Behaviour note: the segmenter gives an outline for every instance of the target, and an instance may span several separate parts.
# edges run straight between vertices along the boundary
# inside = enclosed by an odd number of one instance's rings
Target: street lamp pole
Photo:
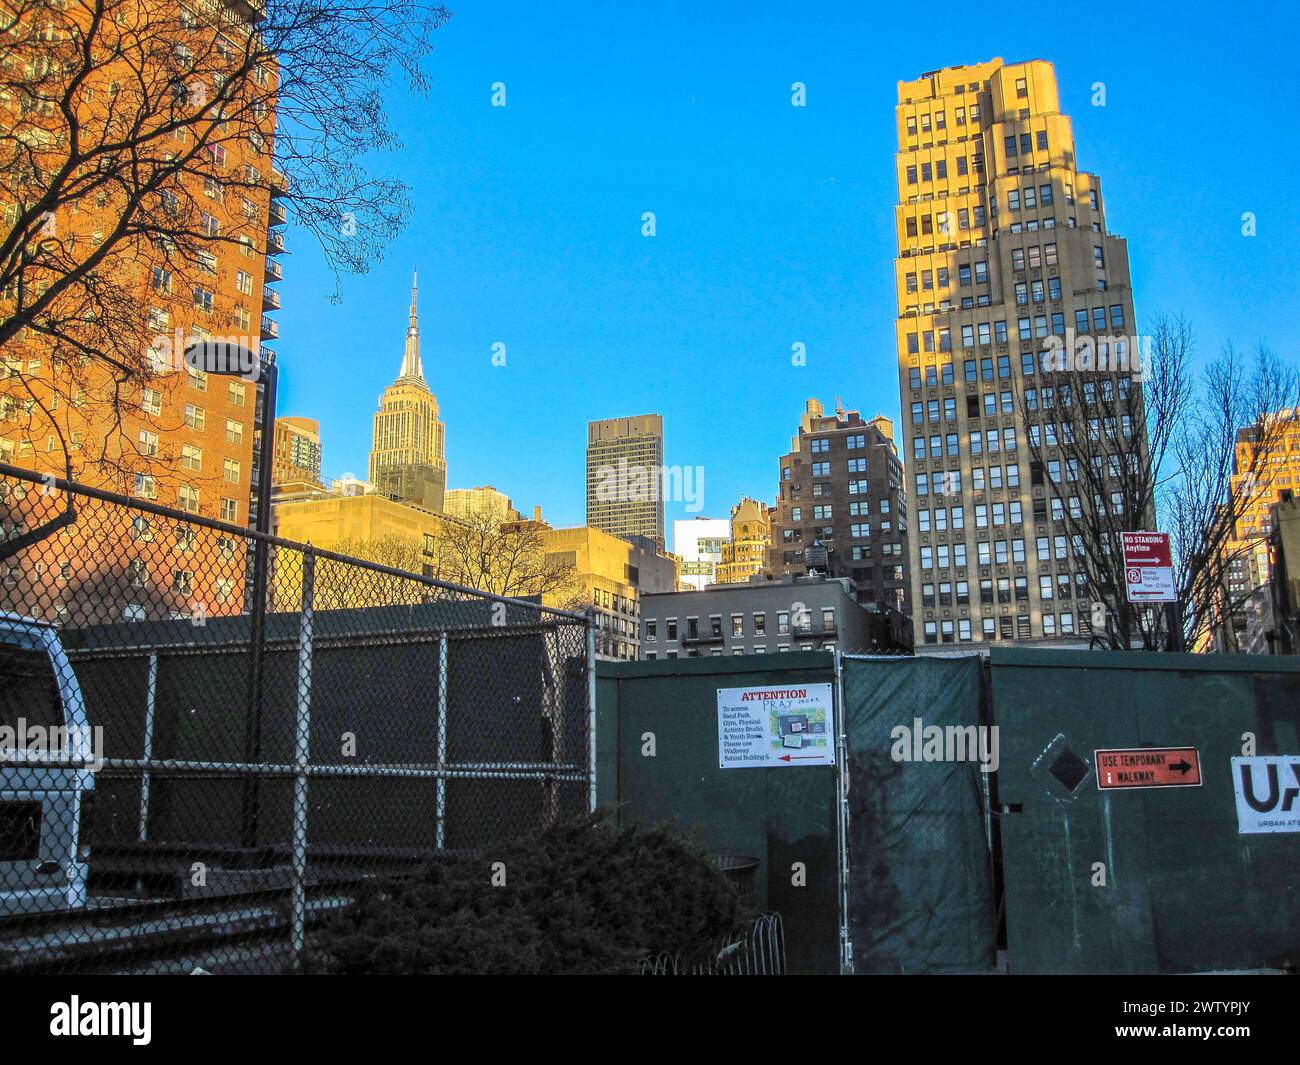
[[[266,359],[258,352],[224,341],[192,344],[185,352],[185,360],[191,367],[218,376],[237,376],[248,379],[255,367],[261,399],[260,436],[256,447],[257,509],[254,531],[259,534],[270,534],[272,526],[272,501],[274,438],[278,369],[271,352]],[[250,620],[248,657],[249,664],[245,711],[244,764],[257,765],[261,759],[263,663],[270,556],[265,535],[257,535],[253,541],[251,591],[246,571],[245,588],[251,602],[246,600]],[[259,782],[255,772],[246,768],[241,800],[241,845],[246,848],[257,847],[259,811]]]
[[[250,765],[259,764],[261,756],[263,666],[269,562],[269,544],[260,536],[254,540],[250,621],[249,670],[245,722],[244,761]],[[274,432],[278,370],[273,360],[259,360],[265,383],[262,395],[261,434],[258,445],[257,510],[255,529],[259,534],[271,533]],[[248,848],[257,847],[260,797],[259,780],[254,772],[245,777],[241,807],[241,844]]]

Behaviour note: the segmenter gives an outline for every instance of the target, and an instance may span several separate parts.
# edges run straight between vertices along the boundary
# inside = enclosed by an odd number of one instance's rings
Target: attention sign
[[[1144,748],[1140,749],[1104,749],[1095,751],[1095,764],[1098,789],[1105,790],[1198,786],[1202,783],[1197,748]]]
[[[1169,534],[1160,532],[1122,532],[1122,541],[1128,601],[1134,603],[1173,602],[1177,601]]]
[[[831,683],[717,689],[719,768],[784,767],[835,764],[835,737]]]

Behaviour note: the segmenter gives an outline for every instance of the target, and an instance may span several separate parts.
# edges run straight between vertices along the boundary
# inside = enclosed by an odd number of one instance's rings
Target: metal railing
[[[779,913],[760,914],[750,927],[737,936],[730,937],[704,956],[696,959],[684,959],[680,954],[662,953],[641,962],[640,975],[785,975],[786,969],[783,924]]]

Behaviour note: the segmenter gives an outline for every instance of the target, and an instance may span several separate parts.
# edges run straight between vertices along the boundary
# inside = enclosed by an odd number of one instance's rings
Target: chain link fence
[[[123,972],[271,972],[295,969],[314,921],[349,902],[361,880],[403,875],[442,851],[474,849],[584,813],[594,807],[594,631],[584,616],[483,593],[0,464],[0,971]]]

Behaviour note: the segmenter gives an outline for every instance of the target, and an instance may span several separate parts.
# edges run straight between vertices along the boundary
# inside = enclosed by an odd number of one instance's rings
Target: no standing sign
[[[1122,541],[1128,601],[1132,603],[1177,602],[1173,570],[1172,555],[1168,533],[1156,532],[1122,532]]]

